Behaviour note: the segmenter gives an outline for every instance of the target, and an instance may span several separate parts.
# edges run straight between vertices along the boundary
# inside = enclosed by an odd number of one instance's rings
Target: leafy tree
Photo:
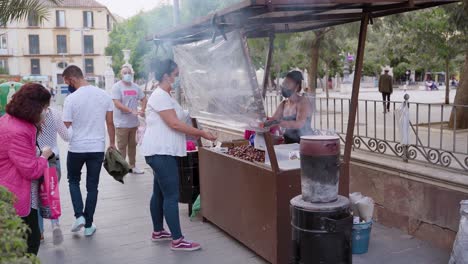
[[[461,36],[463,36],[461,47],[464,48],[464,54],[465,59],[464,61],[464,65],[461,71],[461,77],[456,95],[455,97],[454,104],[459,105],[468,105],[468,0],[464,0],[460,3],[447,7],[446,11],[450,14],[449,19],[450,25],[454,27],[459,31]],[[468,129],[468,107],[456,107],[452,112],[449,124],[450,127],[454,129]]]

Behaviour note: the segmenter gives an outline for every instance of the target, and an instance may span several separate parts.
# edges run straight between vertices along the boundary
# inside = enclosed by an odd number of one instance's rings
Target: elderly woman
[[[51,148],[46,146],[41,151],[36,146],[36,141],[37,129],[45,119],[45,114],[50,102],[51,95],[42,85],[36,84],[25,84],[14,96],[6,107],[6,114],[0,120],[0,172],[0,185],[5,187],[15,195],[17,199],[14,205],[17,213],[27,225],[30,230],[27,241],[28,249],[28,253],[37,255],[40,243],[40,233],[38,221],[38,179],[42,176],[44,171],[47,167],[47,161],[53,154]]]

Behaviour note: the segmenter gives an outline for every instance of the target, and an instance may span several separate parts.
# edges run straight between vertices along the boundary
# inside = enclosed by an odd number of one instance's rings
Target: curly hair
[[[18,92],[14,94],[11,101],[7,104],[6,108],[6,112],[10,115],[28,122],[34,124],[38,124],[40,121],[42,112],[45,107],[50,104],[51,95],[48,90],[39,84],[33,83],[29,83],[23,85]]]

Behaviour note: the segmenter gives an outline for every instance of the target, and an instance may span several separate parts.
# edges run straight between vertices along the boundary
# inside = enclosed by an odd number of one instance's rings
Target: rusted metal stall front
[[[289,200],[300,193],[300,169],[280,170],[277,160],[271,136],[266,133],[265,138],[267,151],[272,165],[250,162],[205,148],[199,149],[201,205],[204,219],[216,225],[269,262],[277,264],[289,263],[291,236]],[[218,37],[237,30],[246,38],[269,37],[270,45],[267,56],[265,73],[268,74],[272,58],[274,34],[300,32],[353,22],[361,21],[361,26],[351,104],[350,117],[348,122],[347,137],[340,189],[341,193],[347,195],[349,188],[349,166],[360,82],[363,62],[367,25],[373,18],[451,3],[456,1],[440,1],[336,0],[251,0],[240,2],[213,15],[199,19],[192,24],[180,26],[153,36],[152,40],[158,44],[169,42],[174,45],[185,44]],[[262,95],[264,96],[268,78],[264,78]]]

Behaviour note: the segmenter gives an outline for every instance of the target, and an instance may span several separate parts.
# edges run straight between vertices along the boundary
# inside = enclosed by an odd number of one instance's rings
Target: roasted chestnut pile
[[[241,159],[252,162],[254,161],[264,163],[265,161],[265,152],[263,151],[258,150],[251,146],[247,145],[243,146],[240,146],[231,148],[228,150],[228,154]]]

